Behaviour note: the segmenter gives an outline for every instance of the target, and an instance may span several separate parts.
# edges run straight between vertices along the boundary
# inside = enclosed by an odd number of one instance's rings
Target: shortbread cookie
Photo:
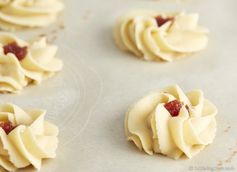
[[[32,27],[42,27],[47,26],[52,23],[57,19],[58,14],[62,11],[64,7],[63,3],[59,0],[6,0],[0,0],[0,28],[6,30],[13,30]]]
[[[20,168],[23,168],[31,165],[38,170],[41,168],[42,160],[49,158],[56,158],[56,151],[58,144],[58,127],[44,120],[46,112],[47,111],[39,109],[32,109],[24,110],[17,106],[12,104],[4,104],[0,106],[0,166],[9,171],[14,171]]]
[[[132,53],[146,60],[153,61],[161,60],[166,61],[172,61],[179,58],[189,56],[194,53],[204,49],[207,45],[208,41],[207,35],[208,31],[207,29],[199,26],[198,24],[199,14],[186,14],[185,12],[177,13],[160,13],[152,11],[133,11],[121,17],[117,22],[115,28],[114,34],[115,40],[117,44],[121,49]]]
[[[212,103],[205,98],[201,90],[195,90],[185,93],[176,85],[165,88],[161,91],[152,93],[140,100],[132,106],[126,114],[125,123],[125,131],[128,140],[133,141],[140,150],[144,150],[148,154],[159,153],[175,159],[177,159],[184,155],[189,158],[191,158],[212,142],[216,134],[216,119],[217,109]]]
[[[37,40],[30,42],[25,41],[18,38],[11,34],[7,33],[2,33],[1,31],[0,36],[0,92],[17,92],[21,90],[26,86],[30,84],[38,84],[42,82],[42,80],[46,79],[52,76],[57,72],[61,70],[63,66],[63,62],[60,59],[56,58],[57,46],[48,44],[45,38],[41,38]]]

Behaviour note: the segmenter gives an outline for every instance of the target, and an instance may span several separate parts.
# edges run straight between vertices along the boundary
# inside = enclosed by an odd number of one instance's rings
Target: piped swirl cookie
[[[126,114],[125,123],[125,130],[126,136],[129,141],[133,141],[140,150],[144,150],[147,154],[151,155],[154,153],[162,154],[172,158],[177,159],[183,155],[189,158],[193,157],[208,145],[212,143],[216,133],[216,120],[217,108],[208,100],[204,96],[202,90],[195,90],[185,93],[177,85],[166,88],[159,92],[154,92],[143,98],[133,105]]]
[[[25,41],[18,38],[11,34],[2,32],[0,35],[0,92],[17,92],[21,90],[26,86],[32,83],[34,84],[38,84],[42,82],[42,80],[46,79],[52,76],[57,72],[61,70],[63,66],[63,62],[60,59],[56,58],[57,46],[48,44],[45,37],[40,39],[30,42]]]
[[[4,0],[0,0],[0,28],[6,30],[13,30],[25,28],[30,27],[42,27],[47,26],[52,23],[56,20],[59,13],[63,10],[64,6],[62,2],[58,0]]]
[[[137,56],[149,61],[172,61],[179,58],[188,56],[206,48],[208,41],[207,35],[208,31],[207,29],[198,25],[199,14],[186,14],[185,12],[177,13],[159,13],[152,11],[133,11],[119,18],[116,24],[114,31],[114,35],[116,43],[120,49],[133,53]]]
[[[12,104],[4,104],[0,106],[0,166],[8,171],[12,171],[32,165],[34,167],[38,170],[41,168],[42,160],[46,158],[55,158],[58,141],[58,128],[54,125],[44,120],[46,112],[45,110],[37,109],[32,109],[24,110],[17,106]]]

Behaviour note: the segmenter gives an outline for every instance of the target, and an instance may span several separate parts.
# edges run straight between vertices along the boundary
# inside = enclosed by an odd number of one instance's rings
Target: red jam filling
[[[26,45],[25,47],[20,47],[16,42],[12,42],[8,44],[3,47],[4,51],[4,53],[5,55],[9,53],[13,53],[17,58],[19,61],[23,60],[25,57],[27,53],[27,49]]]
[[[14,127],[12,123],[8,121],[9,122],[0,122],[0,127],[4,130],[6,134],[9,134],[15,127],[15,125]]]
[[[165,23],[169,21],[173,21],[174,18],[172,17],[163,18],[162,16],[159,16],[155,17],[158,27],[159,26],[160,27],[165,24]]]
[[[172,117],[175,117],[179,115],[180,110],[182,106],[182,103],[181,102],[177,100],[172,100],[174,101],[169,102],[164,105],[164,107],[168,110]]]

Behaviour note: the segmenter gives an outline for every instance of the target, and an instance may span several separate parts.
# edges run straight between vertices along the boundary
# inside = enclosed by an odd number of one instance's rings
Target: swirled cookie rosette
[[[202,150],[206,146],[212,143],[216,133],[216,121],[215,117],[217,113],[217,109],[209,100],[205,99],[202,90],[194,90],[185,94],[177,85],[166,88],[159,92],[154,92],[143,98],[133,105],[126,114],[125,123],[125,130],[128,141],[133,141],[140,150],[144,150],[148,154],[159,153],[175,159],[179,159],[183,155],[189,158],[191,158]]]
[[[11,34],[7,33],[0,33],[0,92],[18,92],[26,86],[30,84],[39,84],[44,80],[52,76],[57,72],[61,70],[63,66],[63,62],[60,59],[56,58],[57,46],[48,44],[46,38],[42,38],[29,42],[20,39]]]
[[[6,30],[12,30],[21,29],[29,27],[42,27],[47,26],[52,23],[56,20],[59,13],[64,9],[64,5],[58,0],[46,0],[48,1],[42,0],[0,0],[0,28]]]
[[[149,61],[172,61],[179,58],[188,56],[205,48],[206,48],[208,41],[207,35],[208,31],[207,29],[198,25],[199,14],[188,14],[184,12],[176,13],[159,13],[152,11],[133,11],[119,18],[116,24],[114,32],[115,41],[120,49],[133,53],[137,56]]]
[[[46,158],[55,158],[58,141],[58,128],[54,125],[44,120],[46,112],[45,110],[37,109],[24,110],[17,106],[12,104],[5,104],[0,106],[0,166],[9,171],[14,171],[18,169],[26,167],[30,165],[34,167],[38,170],[41,168],[42,160]]]

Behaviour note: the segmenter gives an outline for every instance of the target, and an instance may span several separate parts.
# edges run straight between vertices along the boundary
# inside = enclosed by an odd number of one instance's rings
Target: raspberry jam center
[[[0,127],[4,130],[6,134],[9,134],[15,127],[15,125],[14,127],[12,123],[8,121],[9,122],[2,122],[4,121],[0,122]]]
[[[12,42],[8,44],[3,47],[4,53],[5,55],[9,53],[13,53],[17,58],[19,61],[23,60],[25,57],[27,53],[27,49],[26,45],[25,47],[20,47],[16,42]]]
[[[174,18],[172,17],[167,17],[165,18],[161,16],[159,16],[155,17],[158,27],[159,26],[160,27],[165,24],[165,23],[169,21],[173,21]]]
[[[168,110],[172,117],[175,117],[179,115],[180,110],[182,107],[182,103],[181,102],[177,100],[172,100],[174,101],[169,102],[164,105],[164,107]]]

